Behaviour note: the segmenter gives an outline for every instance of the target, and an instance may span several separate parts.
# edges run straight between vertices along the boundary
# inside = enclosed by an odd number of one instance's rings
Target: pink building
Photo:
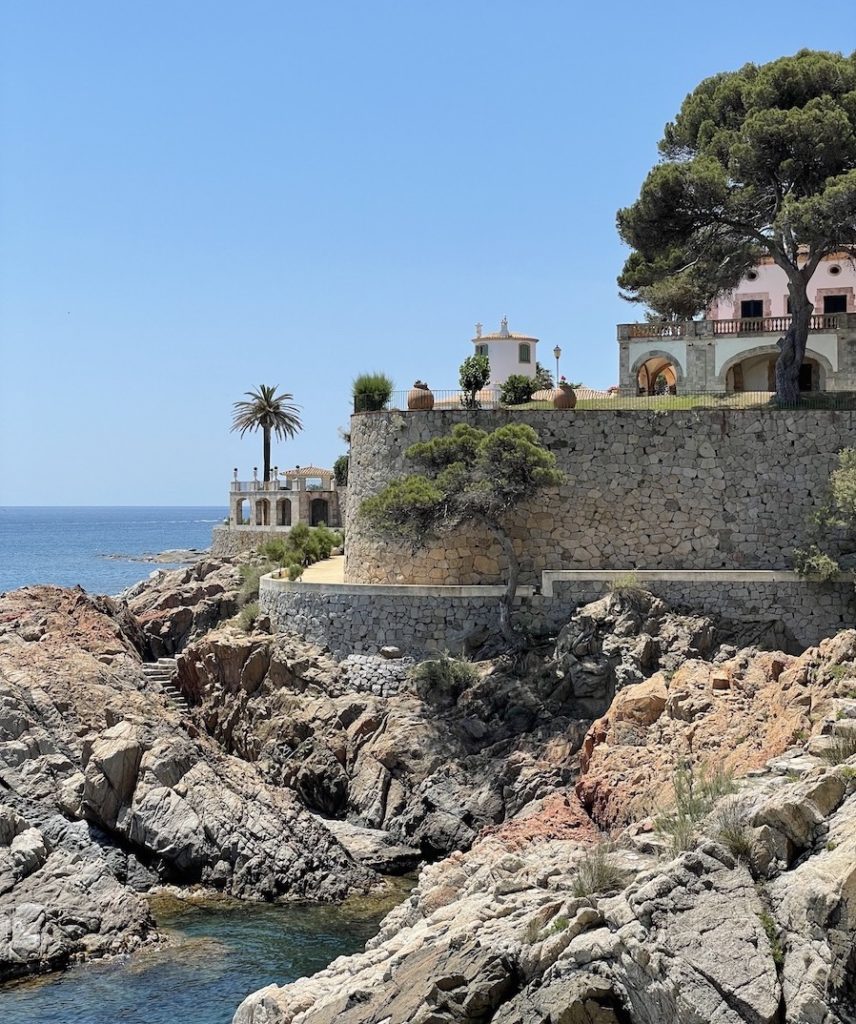
[[[786,332],[790,319],[786,273],[768,258],[747,274],[734,291],[713,302],[704,320],[618,325],[621,389],[624,394],[653,394],[666,389],[676,392],[773,391],[778,339]],[[814,308],[804,365],[801,372],[801,388],[805,391],[856,390],[856,267],[849,257],[842,255],[823,259],[807,289]]]

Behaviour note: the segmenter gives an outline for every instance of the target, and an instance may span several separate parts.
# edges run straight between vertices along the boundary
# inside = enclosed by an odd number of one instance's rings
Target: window
[[[477,344],[475,350],[475,354],[478,356],[488,356],[488,344]]]
[[[841,295],[828,295],[824,296],[824,314],[847,313],[847,296],[843,294]]]
[[[519,346],[518,362],[527,364],[531,363],[531,351],[529,343],[520,343]]]
[[[741,300],[741,318],[759,318],[763,317],[763,300],[759,299]]]

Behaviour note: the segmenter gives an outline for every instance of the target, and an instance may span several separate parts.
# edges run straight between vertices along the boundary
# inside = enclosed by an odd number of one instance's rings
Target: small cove
[[[352,901],[342,906],[303,904],[277,906],[230,901],[188,902],[161,896],[152,902],[160,931],[170,939],[165,945],[130,956],[75,966],[64,971],[0,988],[0,1019],[5,1024],[171,1024],[229,1024],[243,997],[268,984],[283,984],[324,968],[338,956],[358,952],[375,933],[384,914],[407,893],[402,879],[388,898]]]

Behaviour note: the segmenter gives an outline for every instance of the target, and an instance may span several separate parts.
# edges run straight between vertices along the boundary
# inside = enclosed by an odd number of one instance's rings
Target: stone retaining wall
[[[276,629],[291,630],[306,639],[328,647],[336,657],[377,653],[382,646],[394,645],[413,658],[448,649],[455,653],[477,646],[487,633],[498,630],[501,587],[432,587],[294,583],[265,576],[260,583],[260,609],[271,616]],[[661,597],[675,608],[721,616],[731,620],[759,623],[780,620],[801,649],[856,623],[856,595],[852,578],[824,584],[811,583],[787,572],[654,572],[637,574],[637,584]],[[518,609],[532,631],[554,631],[564,624],[576,608],[604,595],[619,572],[546,573],[540,593],[523,587]]]
[[[820,410],[766,411],[766,409],[560,412],[553,410],[518,412],[505,410],[366,413],[352,416],[345,580],[364,583],[489,584],[501,582],[503,568],[496,540],[483,530],[460,531],[417,551],[375,538],[358,519],[361,500],[381,489],[393,476],[413,470],[404,455],[407,446],[448,432],[455,423],[468,422],[488,431],[507,423],[529,423],[555,455],[568,480],[562,487],[541,495],[510,522],[522,566],[521,582],[537,584],[544,569],[620,569],[629,565],[644,569],[790,569],[793,549],[807,543],[807,518],[822,502],[837,453],[856,439],[856,411]]]
[[[239,554],[243,552],[257,549],[262,543],[277,536],[286,536],[284,532],[268,527],[248,527],[232,528],[225,526],[213,527],[211,551],[212,556],[228,558]]]
[[[447,650],[459,652],[498,628],[502,587],[441,587],[353,586],[337,584],[294,583],[265,576],[260,583],[259,605],[262,613],[270,615],[276,629],[292,631],[309,641],[328,647],[335,656],[376,653],[385,645],[397,645],[406,655],[415,656]],[[531,588],[522,588],[521,601],[532,594]]]

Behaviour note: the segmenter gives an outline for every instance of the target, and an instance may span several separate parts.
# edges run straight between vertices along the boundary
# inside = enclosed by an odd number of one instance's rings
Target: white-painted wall
[[[486,346],[491,372],[489,387],[499,387],[514,373],[534,378],[536,372],[537,352],[537,339],[522,340],[511,338],[494,339],[486,338],[474,338],[473,342],[474,346],[474,354],[478,352],[481,345]],[[530,352],[530,363],[521,363],[519,357],[519,348],[520,344],[528,344]]]

